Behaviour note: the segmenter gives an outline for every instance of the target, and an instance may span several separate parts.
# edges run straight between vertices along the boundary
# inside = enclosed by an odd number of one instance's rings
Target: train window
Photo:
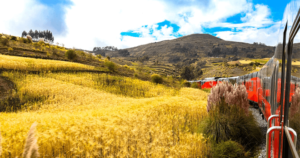
[[[249,90],[249,91],[253,91],[253,81],[252,80],[248,83],[250,83]]]

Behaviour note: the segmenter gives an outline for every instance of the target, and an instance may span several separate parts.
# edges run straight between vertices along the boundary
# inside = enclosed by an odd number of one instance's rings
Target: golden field
[[[53,60],[37,59],[22,57],[11,56],[3,55],[0,54],[0,68],[8,69],[13,70],[18,70],[37,71],[47,71],[66,70],[93,70],[96,68],[93,66],[89,66],[87,65],[70,62],[68,62]]]
[[[249,64],[254,61],[251,60],[240,60],[238,61],[242,64]]]
[[[207,102],[207,93],[197,89],[187,88],[175,89],[161,85],[157,85],[147,81],[142,81],[135,79],[98,74],[82,73],[77,74],[59,73],[50,73],[37,75],[14,72],[4,72],[2,75],[11,79],[17,85],[17,92],[12,92],[14,96],[18,96],[23,104],[22,110],[13,113],[1,112],[0,117],[0,129],[2,137],[2,157],[21,157],[25,144],[26,137],[31,125],[37,121],[37,128],[36,132],[38,149],[41,157],[205,157],[210,150],[207,141],[199,131],[200,122],[207,116],[206,106]]]

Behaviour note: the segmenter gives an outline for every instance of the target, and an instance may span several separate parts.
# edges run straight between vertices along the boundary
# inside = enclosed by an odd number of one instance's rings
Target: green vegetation
[[[238,143],[234,141],[228,140],[229,141],[222,142],[216,145],[216,146],[213,150],[213,157],[218,158],[239,158],[243,157],[243,158],[247,157],[249,153],[247,153],[244,151],[244,147]]]
[[[235,146],[241,149],[236,143],[228,142],[226,141],[234,141],[242,145],[245,150],[250,152],[254,154],[257,146],[262,140],[262,134],[251,112],[248,111],[249,105],[247,98],[247,93],[244,85],[240,85],[236,87],[229,83],[221,83],[217,86],[212,88],[210,95],[208,97],[208,104],[207,109],[209,112],[208,118],[204,121],[200,127],[200,131],[207,135],[210,138],[212,146],[218,150],[217,154],[225,154],[219,150],[226,148],[231,149]],[[233,91],[238,91],[237,93],[233,93]],[[226,88],[228,91],[224,92]],[[225,142],[228,143],[221,144]],[[240,150],[243,154],[242,150]]]
[[[74,60],[76,57],[77,56],[74,50],[67,50],[69,51],[65,51],[67,52],[65,53],[68,59],[70,60]]]
[[[192,88],[199,88],[198,85],[198,83],[197,82],[193,82],[191,85]]]
[[[116,71],[116,67],[115,63],[114,63],[110,61],[106,60],[105,62],[105,66],[110,70],[108,71],[112,71],[112,72]]]
[[[157,74],[153,74],[152,76],[151,74],[151,79],[153,83],[161,84],[163,82],[163,78],[159,75]]]

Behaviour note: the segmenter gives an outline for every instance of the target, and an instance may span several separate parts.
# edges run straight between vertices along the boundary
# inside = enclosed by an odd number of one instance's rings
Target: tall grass
[[[172,90],[165,92],[161,91],[166,87],[149,83],[127,78],[121,78],[125,84],[136,86],[143,85],[146,90],[149,85],[149,92],[145,92],[152,98],[138,97],[139,98],[125,97],[127,95],[112,94],[118,86],[101,86],[106,88],[99,88],[99,76],[87,73],[77,74],[43,74],[35,75],[23,74],[15,72],[6,72],[2,74],[12,79],[17,84],[19,97],[25,104],[23,110],[16,113],[1,113],[0,117],[1,131],[3,138],[2,146],[3,150],[2,157],[21,157],[24,148],[28,126],[35,122],[38,122],[36,136],[38,137],[37,144],[39,147],[38,152],[43,157],[206,157],[209,151],[207,144],[207,139],[197,132],[197,129],[203,119],[207,116],[206,107],[207,94],[200,90],[189,88],[183,88],[174,94]],[[127,92],[133,91],[137,90],[131,87]]]
[[[17,70],[36,71],[46,71],[65,70],[95,70],[95,67],[76,63],[60,61],[52,60],[37,59],[21,57],[10,56],[4,55],[0,55],[0,68],[2,68],[12,70]]]
[[[262,140],[262,134],[252,114],[248,110],[249,106],[246,89],[244,85],[233,85],[230,83],[227,82],[223,83],[219,83],[211,89],[211,93],[209,94],[207,102],[208,102],[207,109],[209,112],[207,119],[203,122],[202,131],[211,138],[212,143],[217,149],[219,144],[231,140],[243,145],[246,150],[251,151],[255,151],[256,147]],[[217,150],[213,153],[218,155],[223,153],[216,153],[217,151],[221,152],[221,150]],[[233,146],[226,146],[230,149]],[[249,155],[246,152],[244,156]]]

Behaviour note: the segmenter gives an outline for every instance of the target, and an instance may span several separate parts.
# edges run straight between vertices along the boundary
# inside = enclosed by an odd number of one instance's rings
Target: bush
[[[8,52],[13,51],[13,48],[9,47],[8,50]]]
[[[6,38],[2,38],[1,40],[1,44],[4,46],[9,46],[9,40]]]
[[[211,88],[203,88],[202,90],[208,93],[212,92],[211,91]]]
[[[254,150],[257,145],[261,142],[262,138],[262,134],[252,114],[248,112],[249,104],[247,98],[247,94],[246,89],[244,85],[235,86],[235,87],[231,84],[224,82],[226,83],[220,83],[216,86],[211,89],[211,93],[208,97],[208,104],[207,109],[209,112],[209,116],[206,121],[203,122],[204,126],[202,132],[208,135],[212,138],[211,140],[218,144],[219,143],[231,140],[238,142],[242,145],[248,150]]]
[[[102,57],[99,53],[98,55],[96,55],[100,60]]]
[[[115,63],[114,63],[110,61],[105,61],[105,65],[109,70],[110,71],[114,72],[116,70],[116,66]]]
[[[160,75],[156,74],[152,74],[154,75],[151,75],[151,78],[152,82],[159,84],[160,82],[160,85],[163,81],[163,79]]]
[[[19,41],[22,43],[29,43],[29,42],[26,38],[22,38],[22,36]]]
[[[213,157],[220,158],[235,158],[246,157],[247,155],[244,150],[243,146],[238,143],[234,141],[229,140],[218,144],[217,145],[214,149],[213,152]]]
[[[183,83],[184,88],[185,87],[191,87],[191,83],[186,81]]]
[[[45,44],[45,42],[44,41],[40,41],[37,43],[41,46],[44,46]]]
[[[198,85],[198,84],[199,83],[195,82],[191,84],[191,87],[194,88],[199,88]]]
[[[70,60],[74,60],[76,57],[77,56],[74,50],[68,50],[65,54],[68,59]]]
[[[17,41],[17,37],[15,36],[11,36],[11,40]]]
[[[110,60],[110,58],[111,57],[107,56],[107,60]]]
[[[230,83],[226,82],[221,82],[223,83],[218,83],[216,86],[211,89],[211,92],[209,96],[208,97],[207,111],[209,111],[212,107],[213,106],[217,106],[221,99],[224,99],[226,103],[230,105],[234,105],[239,107],[244,110],[245,113],[248,114],[248,109],[250,105],[249,104],[248,99],[248,95],[246,89],[247,88],[243,85],[240,85],[234,86]]]

